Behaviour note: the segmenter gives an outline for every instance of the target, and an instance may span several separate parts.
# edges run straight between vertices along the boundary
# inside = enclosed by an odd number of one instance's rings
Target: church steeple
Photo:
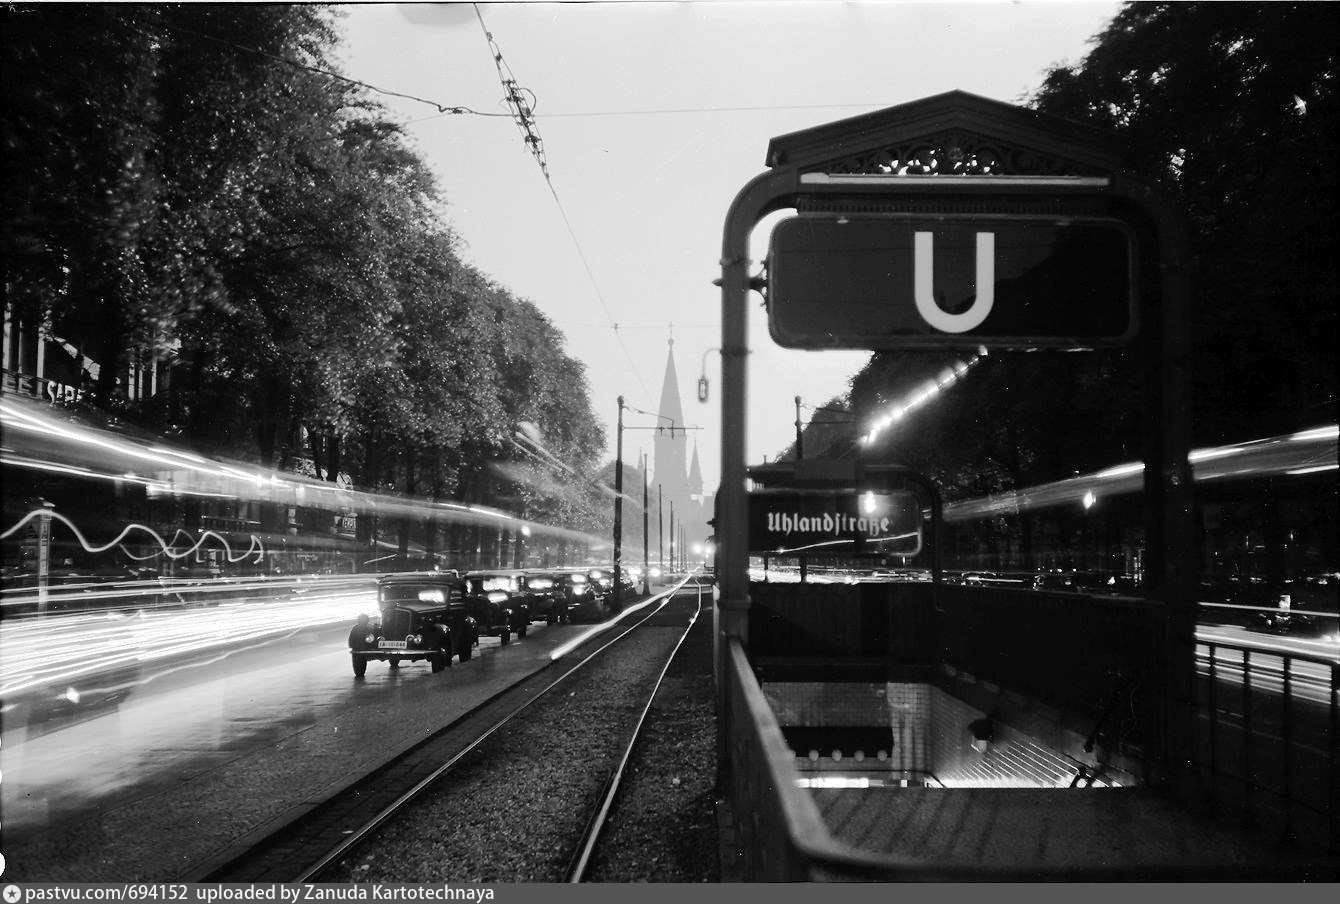
[[[673,353],[673,339],[670,339],[656,427],[654,437],[654,479],[661,489],[666,507],[673,502],[677,512],[685,513],[691,494],[688,483],[687,438]]]
[[[664,510],[673,511],[675,519],[676,543],[686,543],[684,550],[677,549],[679,555],[702,544],[710,532],[706,513],[711,511],[712,497],[704,495],[702,474],[695,444],[690,465],[687,444],[687,426],[684,417],[673,352],[674,340],[670,337],[654,440],[653,467],[657,496]]]
[[[658,426],[658,436],[663,430],[670,430],[672,420],[676,432],[681,431],[685,426],[673,353],[674,341],[672,337],[668,342],[669,348],[660,399],[658,414],[662,416]]]

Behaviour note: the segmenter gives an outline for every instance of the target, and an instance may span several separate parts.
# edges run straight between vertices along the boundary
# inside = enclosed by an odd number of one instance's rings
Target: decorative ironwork
[[[869,175],[873,174],[989,176],[1014,175],[1041,176],[1087,176],[1108,174],[1096,167],[960,130],[954,130],[918,138],[805,167],[805,171],[833,174]]]

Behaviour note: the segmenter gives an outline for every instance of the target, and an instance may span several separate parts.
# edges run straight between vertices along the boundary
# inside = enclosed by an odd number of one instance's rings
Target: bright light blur
[[[50,406],[29,404],[13,397],[0,401],[0,416],[6,432],[5,452],[0,462],[9,467],[65,473],[81,478],[131,482],[145,485],[148,496],[186,496],[265,501],[285,505],[391,516],[430,517],[444,521],[517,529],[521,534],[574,542],[590,550],[608,549],[609,541],[603,537],[521,520],[504,511],[474,505],[373,494],[292,473],[261,468],[247,463],[205,459],[192,453],[135,441],[106,430],[73,424],[50,415]]]
[[[1230,445],[1192,450],[1188,455],[1196,483],[1286,475],[1297,475],[1337,469],[1337,426],[1330,425],[1296,433]],[[981,498],[948,503],[944,507],[944,520],[951,523],[998,514],[1012,514],[1027,510],[1098,497],[1140,492],[1143,487],[1143,463],[1121,463],[1095,473]]]
[[[325,624],[353,622],[360,613],[376,609],[375,576],[307,579],[312,590],[300,596],[279,595],[226,601],[204,608],[154,610],[154,598],[145,597],[141,608],[133,609],[127,604],[113,611],[61,613],[41,617],[5,618],[0,624],[0,697],[8,708],[18,696],[46,687],[61,695],[91,676],[119,669],[165,663],[169,659],[274,639]],[[60,602],[60,596],[53,593],[50,602]]]
[[[942,392],[947,390],[966,375],[971,368],[975,366],[989,354],[985,347],[979,347],[977,353],[967,360],[958,360],[953,367],[941,372],[938,377],[923,384],[920,390],[888,406],[882,415],[876,418],[868,431],[861,439],[862,446],[870,446],[875,444],[886,429],[899,421],[910,412],[929,402]]]

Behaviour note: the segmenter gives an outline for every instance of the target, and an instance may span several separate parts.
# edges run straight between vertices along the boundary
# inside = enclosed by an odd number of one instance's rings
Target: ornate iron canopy
[[[960,91],[954,91],[775,138],[768,145],[767,164],[773,168],[794,168],[797,172],[853,175],[962,176],[1105,176],[1121,170],[1126,149],[1115,145],[1112,135],[1072,122]]]

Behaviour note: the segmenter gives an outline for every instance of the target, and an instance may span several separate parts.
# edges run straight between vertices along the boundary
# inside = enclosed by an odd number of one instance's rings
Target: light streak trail
[[[16,698],[47,688],[58,696],[82,680],[117,670],[135,670],[147,664],[159,664],[177,657],[230,647],[240,647],[327,624],[353,621],[360,612],[375,607],[374,576],[366,576],[358,589],[341,589],[335,583],[330,591],[294,599],[274,597],[262,601],[236,602],[204,609],[141,611],[133,616],[108,612],[45,616],[40,618],[6,618],[0,625],[0,697],[9,708]]]
[[[264,544],[252,534],[250,549],[235,557],[227,539],[211,530],[204,530],[197,541],[183,553],[175,554],[171,548],[178,536],[185,535],[189,541],[191,535],[181,528],[176,529],[171,545],[150,527],[137,523],[128,524],[116,538],[101,547],[90,543],[70,519],[57,512],[39,509],[30,512],[8,529],[0,534],[0,540],[6,539],[20,530],[28,523],[45,515],[67,526],[88,553],[101,553],[119,545],[133,530],[140,530],[148,534],[158,541],[163,554],[174,560],[178,560],[194,554],[211,536],[223,545],[228,562],[235,564],[255,555],[258,563],[265,553]],[[138,556],[123,548],[123,552],[130,558],[141,561],[153,558],[156,554]]]

